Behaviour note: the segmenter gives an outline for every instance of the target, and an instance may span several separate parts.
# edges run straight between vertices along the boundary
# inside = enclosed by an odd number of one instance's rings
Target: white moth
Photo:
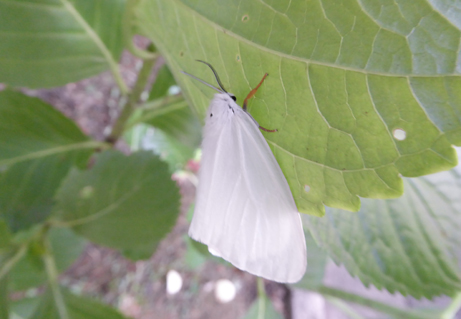
[[[243,109],[237,105],[235,96],[225,91],[216,72],[210,64],[200,61],[208,65],[213,71],[221,89],[216,88],[194,76],[184,73],[218,91],[211,102],[207,112],[205,126],[203,132],[202,155],[195,209],[189,232],[190,237],[207,245],[210,251],[228,261],[238,268],[253,274],[273,281],[290,283],[299,281],[305,272],[307,263],[305,240],[301,220],[288,184],[257,123],[246,110],[247,100],[253,96],[267,75],[267,73],[257,87],[250,92],[244,102]]]

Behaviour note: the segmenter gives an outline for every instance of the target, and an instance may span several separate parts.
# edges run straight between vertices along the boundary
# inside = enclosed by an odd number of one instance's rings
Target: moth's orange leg
[[[249,99],[253,97],[256,93],[256,92],[263,82],[268,75],[268,73],[266,73],[263,77],[259,84],[252,90],[250,92],[245,99],[243,103],[242,109],[246,111],[247,107],[247,103]]]
[[[246,111],[247,107],[247,103],[249,99],[253,97],[256,93],[258,89],[261,85],[265,79],[268,75],[268,73],[266,73],[263,77],[259,84],[252,90],[250,92],[245,99],[243,103],[243,110]],[[274,130],[267,129],[261,126],[259,126],[259,128],[267,132],[277,132],[277,129],[272,129]]]

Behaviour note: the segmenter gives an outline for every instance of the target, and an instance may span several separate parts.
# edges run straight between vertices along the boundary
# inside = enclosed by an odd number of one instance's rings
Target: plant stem
[[[53,295],[54,299],[59,315],[60,319],[69,319],[67,308],[65,304],[63,296],[59,286],[58,277],[58,271],[55,262],[52,250],[51,245],[47,238],[44,238],[45,250],[43,257],[44,262],[48,277],[49,284]]]
[[[120,115],[114,125],[111,134],[107,137],[106,141],[113,144],[118,140],[123,133],[125,129],[125,125],[128,120],[133,112],[145,87],[151,71],[155,63],[156,59],[154,58],[145,60],[141,69],[138,75],[136,83],[128,97],[128,99],[121,111]]]
[[[7,261],[0,269],[0,280],[11,270],[18,261],[20,261],[25,254],[28,246],[25,244],[20,246],[20,247],[14,256]]]
[[[129,129],[140,123],[146,122],[153,119],[157,117],[182,108],[188,107],[187,103],[182,97],[178,98],[168,96],[162,99],[152,101],[155,102],[159,102],[155,104],[156,107],[149,107],[148,109],[143,107],[138,108],[137,111],[142,111],[136,116],[132,116],[126,124],[126,129]],[[154,104],[150,103],[149,102],[149,106],[153,106]]]
[[[264,282],[262,278],[258,276],[257,280],[257,284],[258,298],[257,297],[258,303],[258,319],[264,319],[265,317],[265,307],[266,307],[265,303],[267,299],[264,287]]]
[[[426,314],[422,312],[418,312],[409,310],[404,310],[399,308],[393,307],[387,304],[363,297],[358,295],[333,288],[322,286],[318,288],[317,287],[316,291],[324,295],[333,297],[358,304],[369,307],[376,310],[384,313],[389,314],[397,318],[414,319],[434,319],[434,313],[430,314]]]
[[[461,292],[458,292],[453,298],[451,303],[450,304],[442,313],[440,318],[443,319],[453,319],[456,314],[461,307]]]

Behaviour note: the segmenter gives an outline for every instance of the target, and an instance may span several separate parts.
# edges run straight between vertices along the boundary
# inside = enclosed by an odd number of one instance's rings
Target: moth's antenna
[[[180,71],[180,72],[193,78],[197,80],[203,84],[204,84],[209,87],[219,92],[220,93],[226,93],[228,92],[224,92],[210,84],[199,78],[184,71]]]
[[[200,60],[195,60],[197,61],[205,64],[210,67],[214,74],[216,79],[219,86],[223,92],[228,93],[224,88],[222,82],[221,82],[219,77],[217,73],[211,64],[208,63],[204,61]]]

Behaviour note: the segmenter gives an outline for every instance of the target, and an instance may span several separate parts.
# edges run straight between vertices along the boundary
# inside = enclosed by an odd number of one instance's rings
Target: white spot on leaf
[[[394,129],[393,134],[394,138],[400,141],[405,140],[406,136],[406,132],[403,129],[397,128],[398,129]]]

